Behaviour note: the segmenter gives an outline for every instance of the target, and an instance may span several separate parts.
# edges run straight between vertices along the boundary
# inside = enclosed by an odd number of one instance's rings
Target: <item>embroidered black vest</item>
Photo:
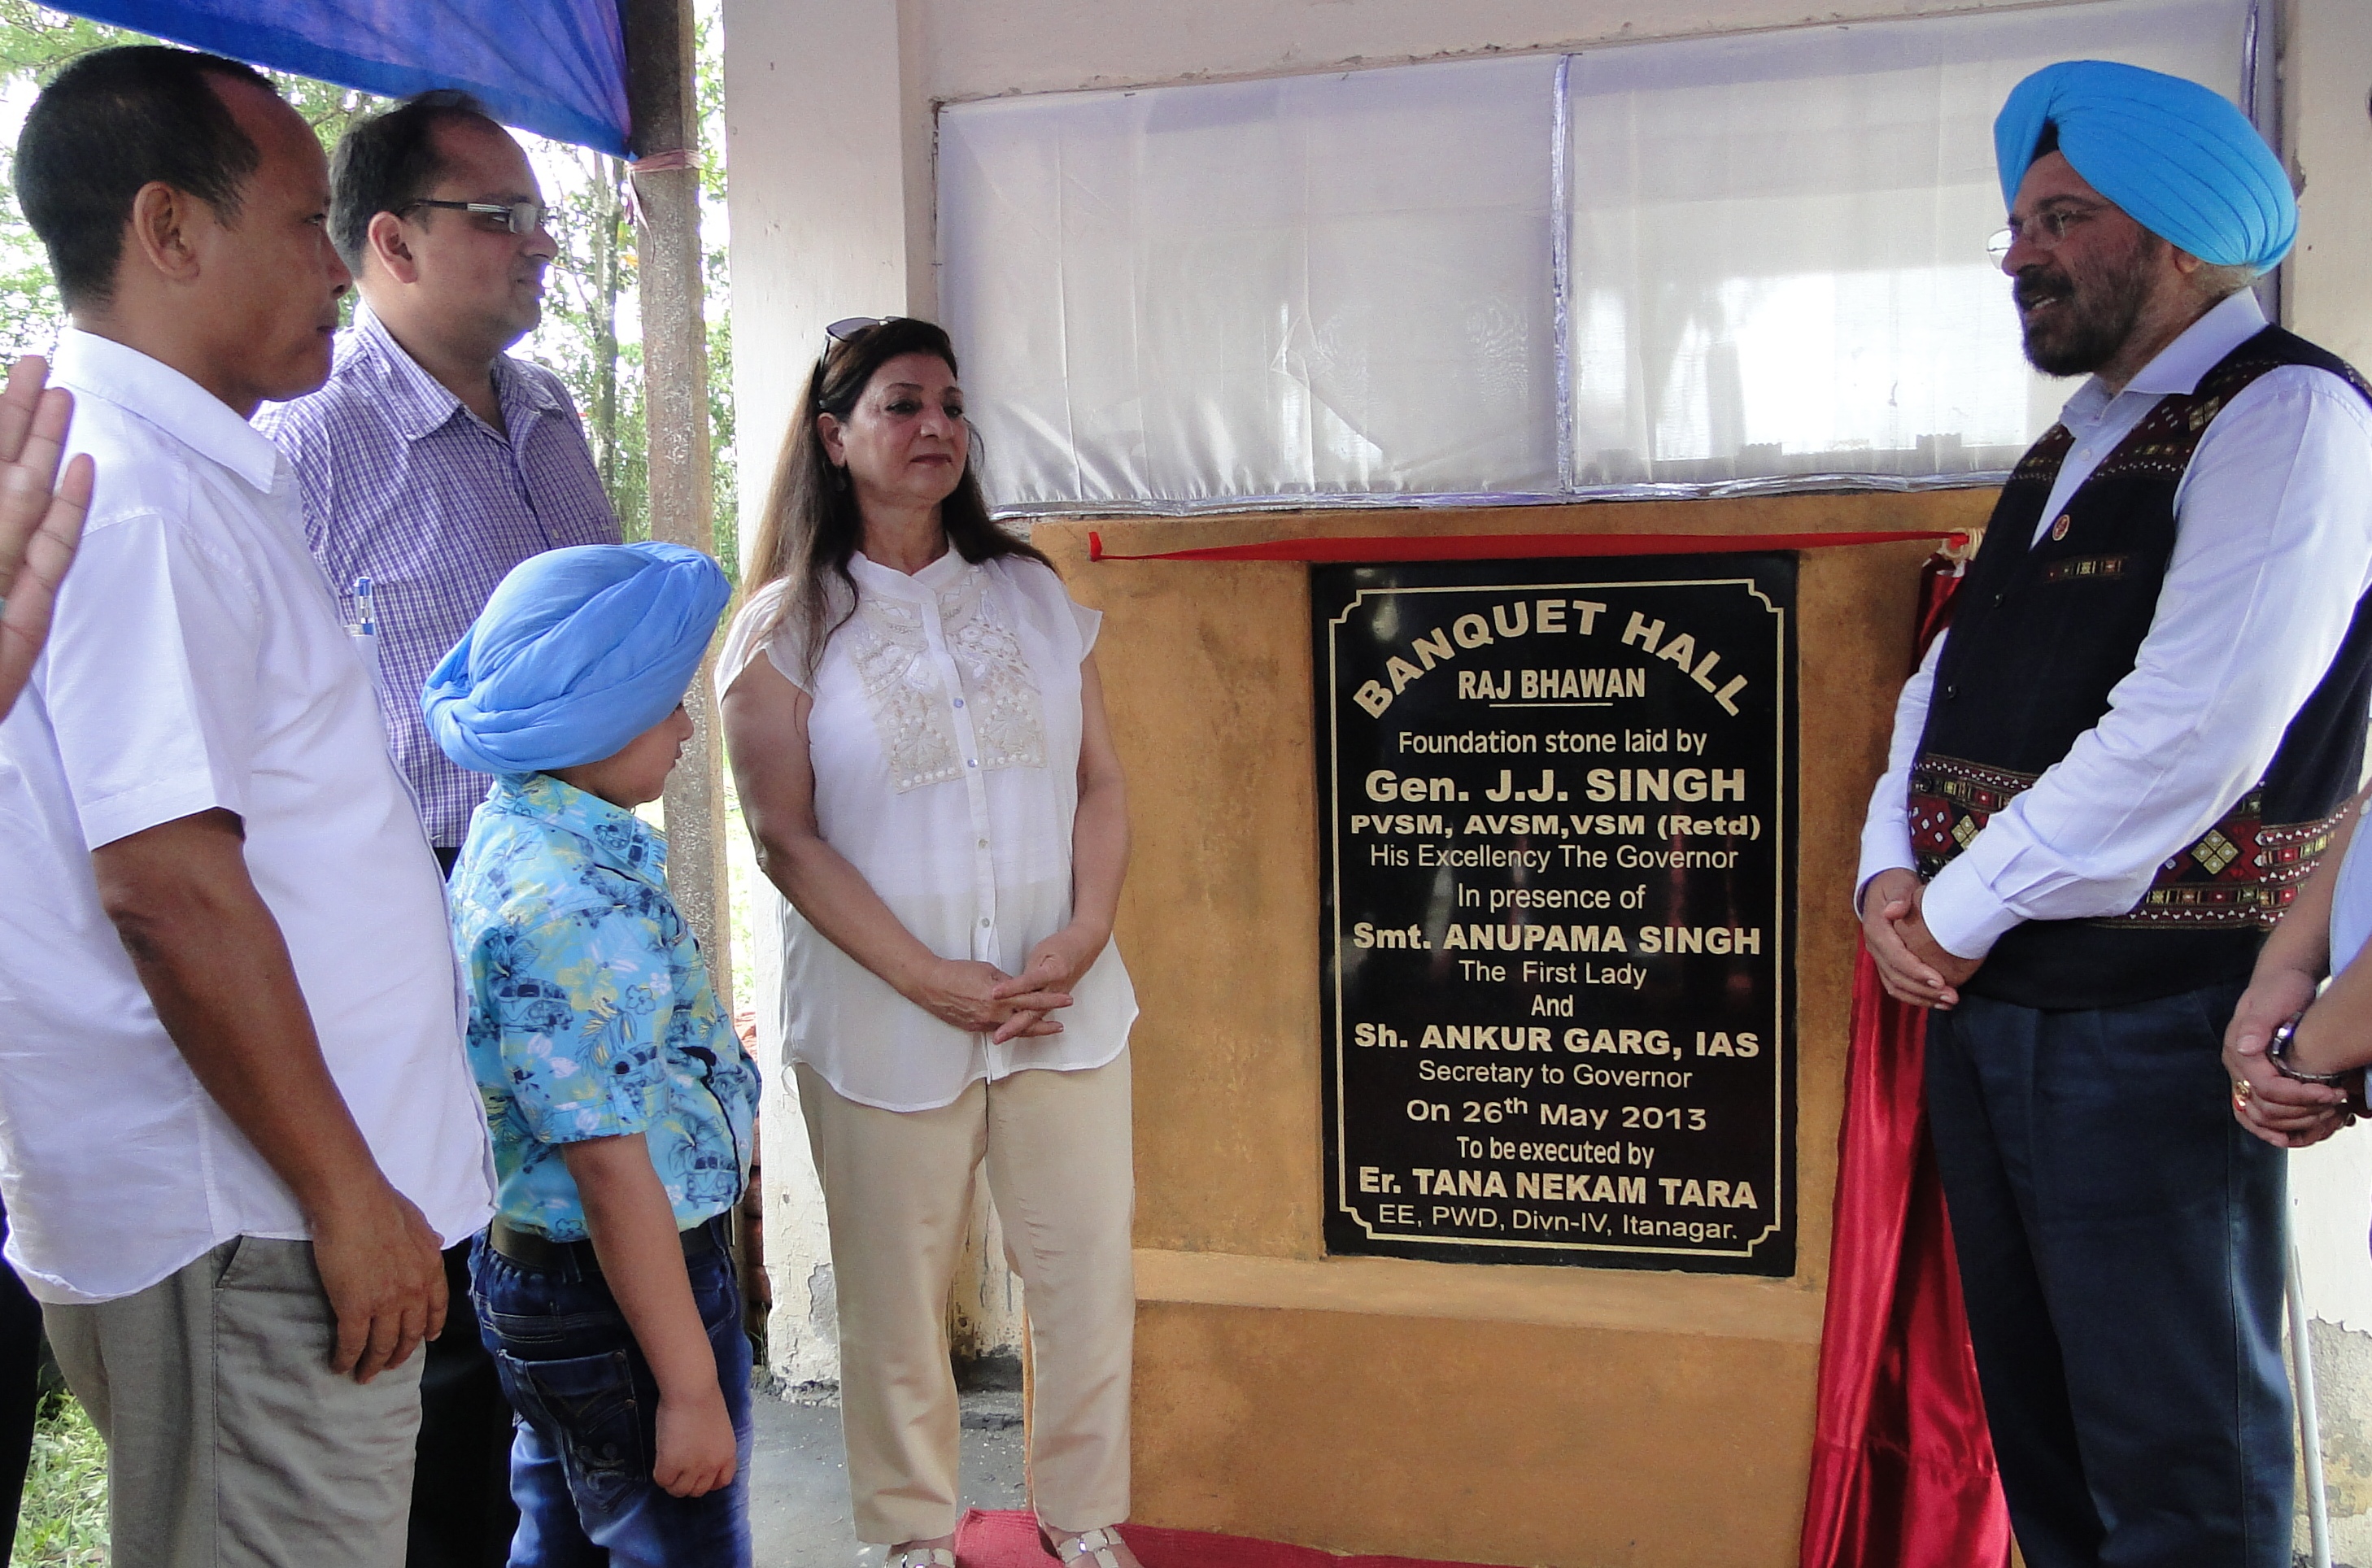
[[[2026,454],[2005,486],[1957,599],[1910,785],[1911,834],[1922,877],[1932,877],[2108,712],[2111,689],[2132,670],[2152,621],[2176,536],[2173,497],[2202,435],[2229,400],[2268,370],[2294,364],[2339,375],[2371,404],[2372,389],[2347,364],[2279,328],[2266,328],[2204,375],[2192,393],[2166,395],[2074,494],[2037,542],[2036,528],[2074,437],[2056,425]],[[2372,595],[2366,596],[2324,678],[2291,720],[2269,769],[2206,833],[2163,863],[2144,898],[2130,912],[2108,919],[2025,923],[2005,935],[1965,989],[1974,994],[2044,1008],[2107,1007],[2165,996],[2248,974],[2262,939],[2329,842],[2332,817],[2357,785],[2372,690]]]

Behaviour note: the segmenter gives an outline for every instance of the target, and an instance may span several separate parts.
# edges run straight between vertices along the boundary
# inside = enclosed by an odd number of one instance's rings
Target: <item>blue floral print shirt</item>
[[[503,775],[474,816],[450,888],[455,942],[470,989],[469,1055],[484,1101],[499,1184],[497,1213],[508,1225],[563,1242],[587,1238],[583,1209],[559,1145],[641,1132],[681,1228],[727,1210],[738,1199],[747,1178],[760,1078],[718,1005],[695,938],[667,891],[665,840],[630,812],[543,773]]]

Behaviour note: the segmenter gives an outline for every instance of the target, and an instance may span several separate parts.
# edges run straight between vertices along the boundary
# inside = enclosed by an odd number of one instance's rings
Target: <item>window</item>
[[[1006,511],[1186,510],[1278,504],[1553,499],[1590,494],[1683,494],[1742,484],[1960,482],[2002,470],[2050,421],[2069,389],[2025,370],[2003,280],[1982,249],[2001,217],[1990,142],[1993,113],[2016,80],[2053,58],[2111,57],[2192,76],[2247,103],[2257,0],[2095,0],[2087,5],[1738,35],[1260,81],[1012,99],[948,106],[940,120],[939,232],[944,313],[963,355],[993,499]]]
[[[2006,280],[1982,250],[2003,215],[1991,138],[1994,113],[2018,79],[2055,59],[2113,58],[2192,77],[2239,100],[2250,8],[2233,0],[2118,0],[2107,4],[1674,41],[1575,55],[1565,72],[1572,212],[1567,338],[1572,426],[1570,482],[1581,488],[1651,483],[1703,484],[1821,474],[1922,478],[2003,471],[2051,424],[2072,388],[2026,368]]]

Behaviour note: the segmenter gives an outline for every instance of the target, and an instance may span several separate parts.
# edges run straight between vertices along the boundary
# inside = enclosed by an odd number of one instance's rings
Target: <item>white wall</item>
[[[2285,139],[2295,175],[2302,179],[2300,238],[2285,272],[2285,323],[2362,367],[2372,365],[2372,111],[2367,111],[2367,96],[2372,94],[2372,6],[2360,0],[2293,0],[2287,8],[2287,45],[2283,57]]]
[[[1805,24],[1803,0],[724,0],[738,408],[748,467],[742,476],[743,539],[752,537],[776,446],[828,321],[845,315],[935,312],[932,155],[936,104],[994,96],[1355,68],[1468,54],[1581,48],[1654,38]],[[2372,365],[2372,6],[2362,0],[2285,0],[2286,143],[2306,180],[2299,248],[2285,282],[2289,324],[2362,364]],[[785,1235],[769,1237],[779,1307],[777,1344],[800,1343],[802,1367],[822,1365],[827,1348],[811,1327],[820,1240],[796,1116],[776,1098],[768,1133],[769,1188],[782,1191]],[[2362,1253],[2364,1196],[2344,1158],[2301,1164],[2298,1184],[2317,1235],[2350,1235]],[[2314,1270],[2317,1315],[2335,1323],[2372,1323],[2372,1268]],[[1818,23],[2018,7],[1970,0],[1826,0]],[[999,1285],[992,1261],[968,1288],[994,1296]],[[772,1001],[762,995],[759,1013],[774,1042]]]
[[[903,313],[909,309],[905,138],[919,138],[915,177],[927,182],[930,124],[927,113],[908,113],[900,90],[902,53],[896,0],[726,0],[724,61],[735,331],[735,389],[743,458],[742,540],[750,540],[788,414],[822,343],[825,324],[843,317]]]

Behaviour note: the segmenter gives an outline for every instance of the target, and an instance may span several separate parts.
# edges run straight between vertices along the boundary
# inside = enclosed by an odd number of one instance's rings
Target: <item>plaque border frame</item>
[[[1459,563],[1430,561],[1313,563],[1308,575],[1313,637],[1313,696],[1325,716],[1315,755],[1320,852],[1320,928],[1322,1136],[1321,1240],[1328,1257],[1393,1257],[1486,1266],[1525,1266],[1701,1273],[1746,1278],[1788,1278],[1798,1272],[1801,1213],[1795,1133],[1797,1121],[1795,904],[1798,896],[1796,752],[1801,720],[1797,615],[1802,563],[1799,552],[1754,549],[1752,535],[1743,535],[1738,551],[1675,556],[1553,557]],[[1495,585],[1513,589],[1738,587],[1762,602],[1771,616],[1781,689],[1774,726],[1774,761],[1782,794],[1774,813],[1773,1007],[1779,1039],[1772,1049],[1774,1192],[1779,1195],[1764,1230],[1738,1247],[1719,1249],[1506,1237],[1413,1237],[1378,1230],[1351,1203],[1342,1084],[1346,1050],[1340,938],[1343,815],[1333,776],[1339,751],[1335,632],[1372,596],[1490,592],[1491,583],[1355,589],[1337,614],[1322,615],[1315,590],[1320,573],[1453,565],[1507,570],[1541,569],[1540,580]],[[1737,556],[1785,563],[1789,575],[1789,603],[1774,604],[1754,575],[1720,575],[1718,564]],[[1627,572],[1669,561],[1676,575],[1559,584],[1550,578],[1590,561],[1620,560]],[[1346,1217],[1373,1240],[1391,1243],[1393,1251],[1338,1252],[1329,1234],[1337,1216]],[[1755,1254],[1776,1232],[1785,1243],[1783,1256],[1765,1262]],[[1541,1258],[1476,1257],[1477,1252],[1547,1253]]]

